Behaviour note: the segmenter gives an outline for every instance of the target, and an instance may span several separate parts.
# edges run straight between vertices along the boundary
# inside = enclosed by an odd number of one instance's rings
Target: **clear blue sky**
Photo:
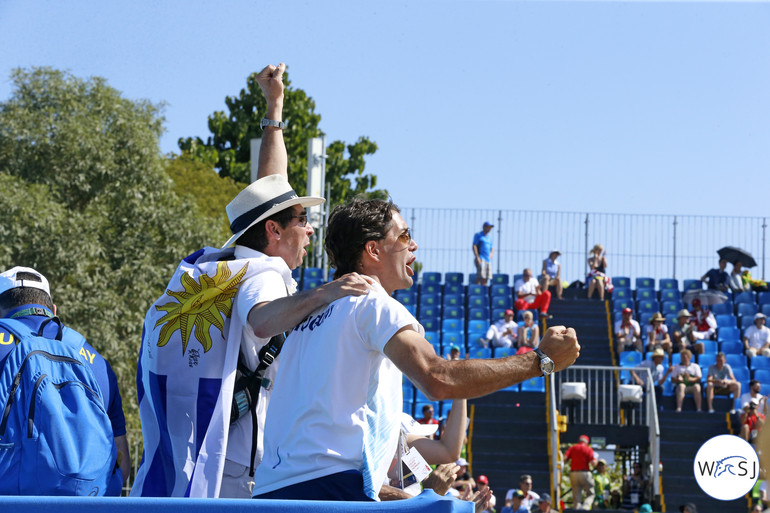
[[[163,152],[175,151],[178,137],[207,135],[207,115],[224,108],[224,96],[238,94],[248,75],[269,63],[288,62],[292,83],[314,97],[328,141],[369,136],[380,148],[366,165],[401,206],[770,216],[770,2],[397,1],[318,1],[302,0],[132,2],[0,0],[0,102],[10,95],[9,71],[14,67],[53,66],[83,77],[101,75],[128,97],[166,103],[166,133],[161,142]]]

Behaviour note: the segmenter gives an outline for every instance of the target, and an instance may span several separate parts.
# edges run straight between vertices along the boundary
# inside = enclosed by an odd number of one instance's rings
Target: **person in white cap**
[[[57,335],[57,323],[47,321],[56,320],[57,308],[52,299],[49,283],[45,276],[30,267],[15,267],[0,274],[0,318],[16,319],[32,330],[42,330],[43,336],[53,338]],[[131,461],[126,434],[125,419],[117,379],[109,363],[87,342],[71,328],[64,326],[61,332],[62,340],[66,342],[72,340],[77,343],[83,342],[81,353],[93,371],[105,400],[106,409],[110,420],[118,454],[118,461],[125,484],[131,469]],[[13,335],[0,325],[0,370],[15,345]]]
[[[752,358],[758,355],[767,357],[770,356],[770,329],[765,325],[766,317],[763,313],[759,312],[754,315],[754,321],[753,325],[747,328],[744,333],[743,338],[744,349],[746,356]]]
[[[133,496],[177,496],[251,498],[254,471],[261,461],[264,420],[279,365],[274,361],[282,343],[270,339],[298,325],[312,310],[348,294],[367,294],[372,280],[355,273],[299,295],[290,271],[301,265],[313,231],[304,208],[324,203],[323,197],[298,196],[287,180],[287,156],[282,132],[283,82],[284,64],[264,67],[256,79],[267,100],[257,180],[241,191],[226,207],[232,235],[220,249],[206,247],[183,260],[164,294],[147,313],[140,357],[138,386],[145,455],[132,489]],[[255,392],[234,393],[236,370],[246,377],[259,367],[264,374],[260,384],[253,380]],[[225,344],[212,342],[219,335],[227,339]],[[164,379],[161,389],[157,383],[159,375]],[[181,344],[183,359],[176,352]],[[221,335],[211,330],[218,327]]]

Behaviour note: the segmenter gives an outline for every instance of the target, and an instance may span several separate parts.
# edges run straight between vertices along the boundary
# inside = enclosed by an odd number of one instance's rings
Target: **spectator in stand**
[[[676,411],[680,413],[685,394],[692,394],[693,396],[697,411],[701,412],[701,385],[702,373],[700,368],[696,363],[691,363],[692,353],[689,349],[680,350],[681,359],[681,363],[670,367],[666,374],[671,374],[671,380],[675,387],[676,403]]]
[[[450,347],[450,352],[447,359],[450,360],[460,360],[460,350],[459,346],[455,345],[454,345]]]
[[[630,308],[624,308],[622,311],[622,318],[615,323],[615,334],[617,345],[617,349],[618,353],[628,350],[634,350],[642,352],[642,348],[641,329],[639,323],[633,319],[633,310]]]
[[[476,283],[480,285],[486,285],[491,276],[491,258],[494,251],[491,238],[489,234],[494,225],[488,222],[484,222],[482,230],[474,235],[473,242],[474,262],[477,271],[476,276]]]
[[[519,326],[518,331],[518,349],[517,354],[528,352],[535,349],[539,343],[539,327],[534,321],[533,314],[529,311],[525,311],[523,315],[523,325]]]
[[[696,505],[693,503],[687,503],[683,505],[681,505],[679,509],[681,513],[698,513]]]
[[[541,290],[538,280],[534,278],[530,269],[526,268],[523,272],[523,276],[515,282],[514,287],[517,299],[514,304],[515,310],[520,310],[539,309],[540,312],[549,318],[548,311],[551,299],[551,293],[547,290]]]
[[[707,401],[707,405],[709,413],[714,413],[713,404],[713,399],[715,394],[722,395],[732,395],[733,400],[740,397],[741,385],[735,378],[730,365],[726,363],[726,355],[722,352],[718,352],[716,358],[716,363],[709,366],[707,373],[706,395]]]
[[[520,487],[519,489],[524,495],[521,506],[527,509],[527,511],[531,510],[533,506],[535,506],[540,498],[538,494],[532,491],[533,483],[531,475],[524,474],[520,476]],[[506,495],[506,502],[510,501],[516,489],[509,489]]]
[[[733,263],[733,268],[729,276],[728,285],[731,291],[738,293],[746,291],[751,290],[751,287],[749,283],[744,282],[742,274],[743,274],[742,263],[741,261],[737,261]]]
[[[744,409],[744,411],[741,417],[741,425],[740,436],[748,442],[753,443],[764,425],[765,415],[757,411],[759,403],[758,399],[752,398]]]
[[[460,468],[455,481],[451,487],[461,493],[471,489],[476,488],[476,483],[468,471],[468,462],[463,458],[459,458],[456,463]]]
[[[633,470],[631,475],[625,477],[623,484],[623,489],[624,503],[628,503],[635,507],[646,501],[646,495],[648,483],[648,480],[642,471],[642,467],[640,463],[633,463]]]
[[[489,483],[488,479],[486,475],[481,475],[476,479],[477,487],[477,491],[480,493],[485,493],[488,488],[489,490]],[[480,513],[494,513],[496,504],[496,500],[494,495],[491,495],[490,499],[488,502],[488,507]]]
[[[564,462],[570,461],[570,479],[572,488],[573,504],[573,508],[579,510],[583,509],[588,510],[592,509],[595,495],[595,487],[591,467],[596,465],[597,459],[593,450],[590,446],[590,438],[586,435],[580,435],[578,443],[571,446],[564,455]]]
[[[494,323],[490,325],[485,337],[480,339],[480,341],[484,347],[503,347],[507,348],[515,346],[518,335],[518,324],[514,319],[514,311],[508,308],[504,314],[504,318],[498,320]]]
[[[688,349],[700,355],[704,350],[704,346],[702,342],[692,343],[690,336],[691,332],[695,330],[697,321],[688,310],[683,309],[678,312],[677,317],[678,324],[673,333],[673,352],[679,352],[683,349]]]
[[[558,513],[558,511],[551,508],[551,496],[547,493],[543,493],[539,499],[537,509],[531,510],[537,513]]]
[[[696,298],[692,300],[692,309],[691,313],[696,321],[695,329],[690,332],[690,339],[693,344],[693,353],[702,355],[704,348],[703,344],[695,342],[700,340],[711,339],[715,336],[717,325],[714,315],[707,309],[702,308],[700,299]]]
[[[747,357],[753,358],[759,354],[766,357],[770,356],[770,329],[765,325],[766,321],[766,317],[763,313],[759,312],[754,315],[754,324],[745,330],[743,337],[744,350]]]
[[[659,406],[662,402],[662,386],[667,376],[665,368],[662,363],[666,355],[662,348],[658,348],[653,351],[652,359],[645,360],[639,364],[639,367],[649,368],[651,373],[656,397],[656,401]],[[643,387],[643,389],[647,390],[647,383],[645,377],[638,374],[632,370],[631,374],[636,384]]]
[[[607,461],[601,458],[597,462],[593,476],[595,487],[596,497],[594,503],[598,509],[610,509],[610,499],[611,495],[610,480],[607,470]]]
[[[522,503],[526,496],[526,494],[522,490],[516,489],[518,490],[510,490],[512,492],[509,505],[503,508],[501,513],[530,513],[530,510],[523,506]]]
[[[561,264],[557,261],[561,253],[555,249],[550,252],[548,257],[543,262],[540,281],[541,290],[548,290],[550,286],[554,286],[556,293],[556,299],[562,300],[563,287],[561,280]]]
[[[741,395],[740,402],[741,409],[744,410],[752,399],[756,399],[758,406],[758,410],[761,414],[766,412],[766,397],[761,394],[761,383],[755,379],[749,381],[749,391]]]
[[[672,351],[672,345],[667,326],[665,324],[665,318],[660,312],[656,312],[649,321],[649,324],[646,329],[648,342],[647,345],[647,351],[653,351],[658,348],[662,348],[666,353],[670,354]]]
[[[725,270],[727,262],[727,259],[721,258],[718,263],[718,268],[711,268],[701,279],[701,281],[707,284],[707,288],[711,290],[718,290],[726,293],[729,289],[728,283],[729,281],[729,275]]]
[[[423,419],[417,419],[417,422],[421,424],[436,425],[440,424],[438,420],[434,418],[434,407],[429,404],[425,404],[422,408]]]
[[[602,245],[596,244],[591,251],[591,255],[588,260],[589,268],[589,273],[586,279],[588,286],[588,291],[587,296],[589,299],[593,296],[593,292],[597,291],[600,300],[604,300],[605,291],[611,293],[613,288],[610,278],[606,273],[606,269],[608,265],[606,254]]]

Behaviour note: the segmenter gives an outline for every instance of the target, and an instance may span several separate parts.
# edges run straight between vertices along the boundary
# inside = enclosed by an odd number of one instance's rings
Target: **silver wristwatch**
[[[264,127],[268,126],[283,129],[287,126],[286,125],[285,123],[281,121],[277,121],[266,118],[262,118],[261,123],[260,121],[260,126],[264,131]]]
[[[551,374],[554,370],[555,365],[553,361],[541,350],[538,348],[533,351],[541,358],[540,368],[544,376]]]

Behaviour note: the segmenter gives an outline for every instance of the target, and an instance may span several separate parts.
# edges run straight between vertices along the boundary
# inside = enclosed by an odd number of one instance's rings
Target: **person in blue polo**
[[[24,267],[15,267],[0,274],[0,318],[8,318],[18,320],[35,332],[47,321],[55,317],[57,309],[52,300],[48,280],[41,274],[33,269]],[[108,363],[91,345],[84,341],[79,354],[89,363],[106,401],[105,407],[111,423],[118,453],[118,460],[125,484],[130,468],[130,459],[126,435],[125,419],[116,376]],[[13,335],[0,325],[0,370],[18,342]],[[47,338],[55,338],[58,332],[59,326],[56,322],[46,322],[42,335]],[[63,337],[79,337],[75,331],[63,326]]]
[[[476,283],[480,285],[487,285],[488,281],[491,277],[491,259],[493,252],[493,247],[491,238],[489,234],[494,225],[490,224],[488,221],[483,224],[482,230],[474,235],[473,242],[474,262],[477,270],[476,277]]]

